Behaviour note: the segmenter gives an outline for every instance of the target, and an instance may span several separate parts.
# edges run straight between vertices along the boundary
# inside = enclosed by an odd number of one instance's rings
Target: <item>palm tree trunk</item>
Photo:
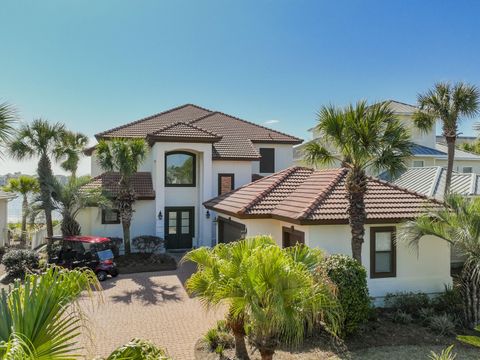
[[[461,277],[462,291],[462,296],[464,304],[465,325],[471,329],[480,324],[480,264],[474,261],[467,260],[462,271]]]
[[[53,204],[52,206],[51,191],[51,187],[53,176],[50,159],[47,154],[42,154],[40,157],[37,170],[39,182],[40,189],[40,193],[42,205],[43,211],[44,209],[47,234],[47,252],[49,255],[51,251],[52,239],[53,235],[52,212]]]
[[[127,255],[131,253],[130,234],[130,221],[124,220],[122,216],[122,225],[124,241],[125,250],[125,254]]]
[[[348,173],[346,181],[347,195],[349,203],[348,211],[349,217],[349,222],[351,229],[351,240],[352,254],[353,258],[362,263],[362,245],[364,241],[364,232],[365,234],[364,226],[367,214],[365,208],[364,197],[367,190],[367,178],[364,170],[354,168]]]
[[[447,169],[445,187],[444,191],[444,195],[448,194],[450,189],[453,167],[455,151],[456,136],[446,136],[447,148]]]
[[[261,359],[264,360],[271,360],[273,359],[274,351],[273,351],[270,349],[259,349],[259,351],[261,355]]]
[[[20,240],[21,244],[22,247],[26,245],[27,231],[27,222],[28,202],[27,195],[25,194],[23,195],[22,210],[22,217],[21,232],[21,236]]]
[[[235,342],[235,353],[236,359],[243,360],[248,360],[249,358],[248,351],[246,347],[245,338],[246,334],[244,326],[244,322],[243,317],[238,317],[234,318],[229,315],[228,318],[228,325],[231,329],[234,336]]]

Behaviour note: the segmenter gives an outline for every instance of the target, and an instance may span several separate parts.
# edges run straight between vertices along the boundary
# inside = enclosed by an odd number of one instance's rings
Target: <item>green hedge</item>
[[[343,331],[344,336],[354,333],[360,325],[368,320],[371,308],[371,304],[367,284],[367,273],[364,267],[357,261],[350,256],[337,254],[327,257],[325,262],[326,270],[330,278],[336,285],[338,289],[338,297],[344,314]]]

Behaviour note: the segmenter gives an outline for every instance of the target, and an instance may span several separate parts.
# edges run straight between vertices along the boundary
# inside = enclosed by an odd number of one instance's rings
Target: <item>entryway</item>
[[[165,237],[167,250],[178,249],[192,249],[192,241],[194,234],[194,207],[166,207],[165,210],[166,215],[165,218]]]

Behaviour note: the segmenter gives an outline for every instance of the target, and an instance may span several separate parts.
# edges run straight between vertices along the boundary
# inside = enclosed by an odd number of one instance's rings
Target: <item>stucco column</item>
[[[154,187],[156,195],[155,202],[156,206],[155,207],[156,211],[154,215],[156,224],[155,228],[156,236],[163,238],[165,238],[165,234],[164,221],[166,214],[164,214],[165,204],[165,176],[164,172],[165,166],[165,150],[162,143],[156,143],[152,149],[153,152],[154,166],[152,173],[154,173],[154,177],[153,179],[154,183]],[[161,212],[162,214],[162,219],[160,220],[157,215]]]
[[[206,220],[206,209],[202,204],[213,197],[213,171],[212,152],[212,148],[210,145],[207,150],[203,154],[203,179],[201,193],[202,194],[201,199],[199,206],[201,210],[200,218],[201,218],[204,225],[202,229],[202,234],[199,245],[204,246],[211,246],[213,239],[212,222],[214,217],[212,213],[210,218]]]

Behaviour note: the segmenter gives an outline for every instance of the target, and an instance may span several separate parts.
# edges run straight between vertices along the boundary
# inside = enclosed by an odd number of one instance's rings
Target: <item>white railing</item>
[[[31,249],[35,249],[42,245],[46,243],[47,231],[46,227],[44,227],[31,234]],[[53,234],[56,235],[61,235],[61,228],[59,223],[58,225],[54,226],[53,229]]]

